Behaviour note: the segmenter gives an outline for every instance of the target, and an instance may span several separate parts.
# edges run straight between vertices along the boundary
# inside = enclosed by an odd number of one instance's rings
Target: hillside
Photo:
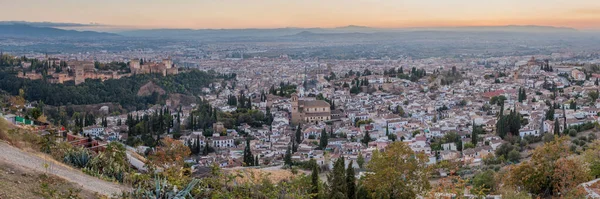
[[[197,95],[202,94],[202,89],[219,79],[218,74],[211,73],[195,70],[190,70],[179,74],[166,76],[140,75],[118,79],[111,79],[104,81],[88,79],[86,82],[79,85],[74,85],[71,81],[64,84],[50,84],[41,80],[31,80],[19,78],[13,74],[0,71],[0,89],[5,91],[12,95],[17,95],[20,88],[25,88],[25,95],[28,101],[34,101],[43,100],[45,104],[54,106],[67,105],[84,105],[106,103],[117,103],[127,110],[143,109],[149,105],[161,103],[165,100],[160,96],[145,95],[153,91],[164,92],[169,94],[178,93],[189,95]],[[147,84],[150,80],[153,84]]]
[[[65,164],[54,161],[51,157],[40,157],[41,155],[34,154],[26,152],[9,145],[1,140],[0,143],[0,150],[4,152],[0,154],[0,164],[11,165],[10,167],[20,168],[26,170],[28,170],[34,174],[46,173],[55,175],[69,182],[76,184],[78,188],[91,193],[97,193],[108,196],[130,190],[130,188],[125,187],[125,186],[102,180],[91,176],[65,165]],[[47,169],[44,165],[48,165]]]
[[[70,196],[78,196],[82,198],[99,198],[99,196],[93,192],[86,190],[82,190],[81,187],[74,183],[66,181],[54,175],[49,175],[43,172],[36,171],[2,161],[0,161],[0,198],[66,198]]]
[[[140,88],[137,93],[137,96],[139,96],[143,97],[153,95],[151,94],[155,92],[158,93],[159,95],[163,95],[167,92],[159,86],[155,84],[151,81],[149,81],[149,82],[140,87]]]

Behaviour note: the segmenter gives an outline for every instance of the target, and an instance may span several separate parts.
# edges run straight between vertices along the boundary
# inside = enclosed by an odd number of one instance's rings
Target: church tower
[[[293,124],[297,124],[302,120],[299,109],[299,102],[297,93],[293,93],[291,96],[291,105],[292,111],[291,109],[292,122]]]

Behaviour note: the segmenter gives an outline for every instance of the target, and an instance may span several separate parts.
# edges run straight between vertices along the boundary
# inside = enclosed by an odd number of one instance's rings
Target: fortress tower
[[[167,59],[163,59],[163,64],[165,65],[166,69],[168,69],[172,68],[173,64],[172,60],[169,58]]]
[[[132,59],[129,64],[131,70],[136,70],[140,69],[140,61],[137,59]]]

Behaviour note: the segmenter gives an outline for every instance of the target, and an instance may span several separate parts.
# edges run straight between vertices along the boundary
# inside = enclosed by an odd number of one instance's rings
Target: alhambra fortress
[[[135,74],[160,74],[164,76],[178,73],[178,68],[170,58],[161,60],[163,62],[141,62],[140,59],[131,59],[128,64],[129,72],[110,70],[100,70],[95,67],[95,63],[92,61],[76,61],[70,60],[66,61],[55,58],[45,58],[46,66],[53,66],[47,70],[46,79],[49,83],[57,83],[61,84],[68,81],[74,81],[76,85],[84,83],[86,79],[98,79],[103,81],[110,79],[118,79],[124,77],[128,77]],[[30,72],[19,72],[18,77],[35,80],[44,78],[44,74],[34,71]],[[55,66],[60,66],[61,62],[66,63],[66,67],[61,69],[60,71],[54,70]],[[25,70],[30,67],[32,63],[23,63],[22,65]]]

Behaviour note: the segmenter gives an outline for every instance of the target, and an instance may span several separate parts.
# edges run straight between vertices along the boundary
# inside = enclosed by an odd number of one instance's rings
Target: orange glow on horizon
[[[117,27],[142,28],[183,28],[200,29],[263,28],[281,28],[288,27],[311,28],[318,27],[327,28],[354,25],[385,28],[430,27],[532,25],[570,27],[580,29],[600,29],[600,0],[485,0],[401,0],[284,0],[222,0],[216,1],[194,0],[133,0],[129,1],[113,0],[92,0],[80,1],[64,0],[58,1],[36,0],[20,0],[18,1],[3,1],[3,12],[0,12],[0,20],[48,21],[61,22],[106,24]]]

